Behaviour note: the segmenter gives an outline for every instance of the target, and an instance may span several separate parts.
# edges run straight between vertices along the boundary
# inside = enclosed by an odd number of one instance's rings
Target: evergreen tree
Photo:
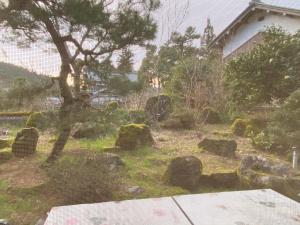
[[[202,36],[201,37],[201,46],[205,48],[209,48],[208,47],[216,37],[216,35],[214,33],[214,29],[211,23],[211,21],[209,17],[207,20],[207,24],[204,30],[204,32]]]
[[[134,56],[131,50],[127,48],[123,49],[119,57],[118,62],[117,70],[123,74],[129,73],[133,71],[133,56]]]

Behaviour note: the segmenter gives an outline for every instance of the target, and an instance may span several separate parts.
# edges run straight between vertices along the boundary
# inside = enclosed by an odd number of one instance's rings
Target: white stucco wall
[[[281,26],[282,28],[288,32],[293,33],[300,29],[300,17],[294,17],[279,15],[274,14],[265,12],[265,13],[256,14],[252,18],[248,20],[248,23],[243,25],[239,28],[235,34],[231,34],[231,37],[227,39],[223,49],[223,53],[224,57],[228,56],[228,55],[241,46],[247,41],[251,39],[256,34],[264,30],[268,27],[273,25],[277,26]],[[264,15],[265,19],[262,21],[258,21],[258,18]]]

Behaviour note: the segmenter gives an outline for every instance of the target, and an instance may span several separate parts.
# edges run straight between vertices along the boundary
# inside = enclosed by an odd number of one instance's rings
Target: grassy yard
[[[185,131],[156,130],[152,131],[156,144],[152,147],[143,148],[136,151],[128,152],[114,152],[120,155],[126,165],[122,174],[122,180],[123,186],[138,186],[145,190],[140,194],[130,194],[126,191],[122,189],[114,195],[114,200],[120,200],[136,198],[157,197],[191,193],[189,191],[176,187],[169,186],[164,183],[162,177],[171,159],[177,156],[189,155],[193,155],[201,159],[203,166],[203,173],[207,174],[219,172],[230,172],[236,170],[239,165],[240,158],[245,154],[254,153],[258,152],[252,148],[250,140],[231,136],[227,125],[218,125],[214,126],[210,125],[198,129]],[[0,151],[0,218],[8,218],[13,224],[20,225],[29,225],[34,224],[40,218],[44,216],[54,206],[58,206],[63,204],[62,200],[47,188],[48,177],[42,166],[52,147],[53,137],[50,133],[43,133],[39,139],[38,148],[38,153],[34,156],[24,159],[16,158],[12,156],[9,148]],[[224,137],[235,138],[238,143],[238,151],[236,159],[225,158],[203,151],[196,146],[203,136],[222,138]],[[78,152],[103,152],[114,145],[115,136],[94,140],[77,140],[71,139],[68,143],[65,150],[65,155],[73,157],[78,157]],[[223,188],[200,187],[195,193],[216,192],[228,190]],[[276,156],[270,154],[259,152],[259,154],[272,158]],[[13,129],[10,135],[13,137],[18,129]]]

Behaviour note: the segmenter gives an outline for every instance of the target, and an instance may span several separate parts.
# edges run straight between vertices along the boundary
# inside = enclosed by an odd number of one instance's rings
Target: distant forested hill
[[[35,83],[39,83],[42,81],[49,79],[47,76],[40,75],[34,72],[29,71],[29,70],[15,65],[2,62],[0,62],[0,88],[7,88],[11,86],[13,82],[16,78],[24,78],[30,82]]]

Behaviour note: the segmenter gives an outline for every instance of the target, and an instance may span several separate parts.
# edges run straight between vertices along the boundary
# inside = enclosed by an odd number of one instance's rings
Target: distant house
[[[300,29],[300,10],[298,9],[289,8],[262,3],[261,1],[252,1],[246,9],[228,26],[217,36],[213,42],[214,45],[220,48],[223,54],[223,58],[227,60],[235,57],[242,53],[247,52],[251,50],[259,43],[263,43],[262,32],[268,27],[273,26],[280,26],[285,30],[290,33],[294,33]]]

